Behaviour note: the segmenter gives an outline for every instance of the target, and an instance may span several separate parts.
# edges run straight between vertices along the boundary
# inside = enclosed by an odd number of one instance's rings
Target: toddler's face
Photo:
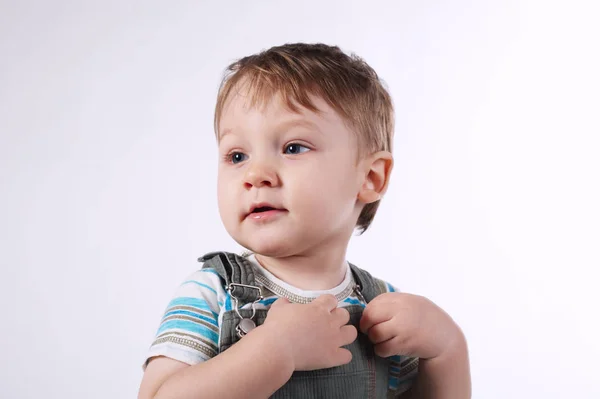
[[[279,257],[303,254],[324,245],[347,244],[361,209],[356,197],[364,180],[357,163],[357,139],[334,110],[321,99],[315,98],[314,103],[321,112],[316,114],[302,107],[299,114],[289,110],[277,95],[264,107],[249,107],[245,96],[234,91],[224,108],[220,122],[219,140],[218,199],[220,215],[227,231],[242,246],[262,255]]]

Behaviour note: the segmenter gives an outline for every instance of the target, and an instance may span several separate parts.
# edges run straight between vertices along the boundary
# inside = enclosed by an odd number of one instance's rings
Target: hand
[[[394,292],[379,295],[369,303],[363,313],[360,323],[360,330],[368,336],[370,340],[375,346],[375,353],[382,357],[401,355],[426,359],[438,357],[461,340],[462,334],[461,330],[448,314],[428,299],[420,296],[403,293]]]
[[[288,349],[294,365],[294,370],[313,370],[337,366],[349,363],[352,359],[351,351],[340,347],[353,342],[357,336],[357,331],[355,327],[347,324],[350,317],[348,311],[342,308],[337,308],[338,300],[332,295],[323,295],[308,304],[293,304],[284,298],[278,299],[272,306],[262,327],[272,332],[271,336],[275,339],[283,340],[282,348]]]

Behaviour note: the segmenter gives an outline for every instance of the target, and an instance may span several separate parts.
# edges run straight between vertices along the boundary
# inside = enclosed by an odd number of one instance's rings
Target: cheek
[[[229,215],[233,214],[235,209],[234,204],[234,200],[235,196],[232,191],[233,187],[230,181],[223,175],[219,174],[217,181],[217,200],[220,213],[223,219],[226,219]]]
[[[331,162],[315,171],[314,178],[323,192],[338,198],[350,196],[357,194],[356,180],[357,176],[356,167],[345,159],[335,162]]]
[[[352,169],[335,164],[319,165],[299,171],[295,176],[293,193],[290,193],[295,202],[303,208],[307,209],[315,216],[328,218],[339,212],[343,212],[348,209],[353,209],[358,191],[355,186],[356,176],[352,173]]]
[[[222,202],[223,202],[226,197],[226,193],[224,191],[224,184],[223,179],[220,174],[217,179],[217,198],[219,207],[221,207]]]

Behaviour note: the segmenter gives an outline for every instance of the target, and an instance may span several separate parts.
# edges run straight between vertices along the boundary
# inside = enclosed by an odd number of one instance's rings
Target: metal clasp
[[[256,313],[256,303],[263,299],[262,291],[260,287],[236,283],[229,283],[228,289],[233,301],[234,309],[236,313],[240,319],[240,322],[236,328],[237,334],[241,338],[254,328],[256,327],[253,319]],[[243,318],[239,311],[239,298],[233,295],[233,290],[236,286],[254,289],[258,290],[258,296],[256,300],[252,304],[252,314],[249,319]]]

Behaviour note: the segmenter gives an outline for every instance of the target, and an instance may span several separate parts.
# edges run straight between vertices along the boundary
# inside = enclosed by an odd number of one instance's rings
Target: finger
[[[290,302],[287,298],[283,297],[281,297],[275,301],[272,305],[271,308],[279,306],[286,304],[289,304]]]
[[[343,346],[348,345],[355,341],[358,335],[358,332],[356,328],[352,325],[345,325],[340,329],[341,341],[341,345],[339,346]]]
[[[337,366],[338,366],[350,363],[352,360],[352,353],[347,349],[343,348],[340,348],[336,349],[331,358],[333,364],[332,367]]]
[[[394,313],[392,307],[386,306],[384,302],[372,303],[374,302],[368,304],[363,312],[359,325],[360,331],[368,335],[368,331],[373,327],[373,325],[385,322],[389,320],[393,317]]]
[[[371,314],[366,312],[366,310],[365,310],[362,315],[359,324],[359,328],[362,333],[367,334],[368,334],[369,330],[372,328],[375,323],[375,319],[371,316]]]
[[[343,325],[348,324],[348,323],[350,319],[350,315],[347,309],[343,308],[336,308],[331,312],[334,317],[334,319],[338,325],[342,326]]]
[[[324,294],[326,295],[322,295],[315,299],[312,303],[322,306],[326,307],[329,311],[331,311],[336,308],[337,308],[338,302],[338,301],[336,297],[330,294]]]
[[[394,323],[388,321],[374,325],[368,331],[368,336],[370,341],[374,344],[378,344],[386,341],[391,339],[397,335],[397,329]]]

